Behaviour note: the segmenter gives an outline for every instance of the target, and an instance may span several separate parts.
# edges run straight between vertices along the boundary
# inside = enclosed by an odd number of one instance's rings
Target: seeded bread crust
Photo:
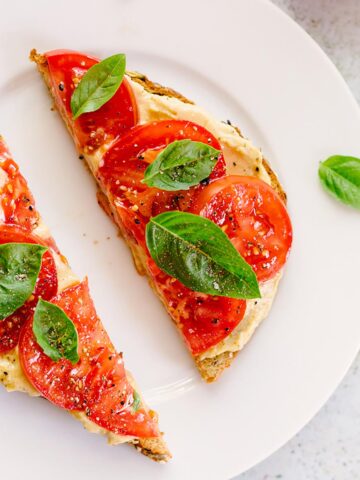
[[[127,75],[134,81],[138,83],[144,87],[150,93],[163,96],[174,97],[182,101],[183,103],[194,104],[194,102],[188,99],[178,92],[168,87],[165,87],[148,79],[146,76],[138,72],[126,71]]]
[[[222,373],[225,369],[229,367],[236,356],[239,352],[226,351],[216,356],[205,358],[203,353],[201,356],[194,356],[195,363],[202,377],[206,382],[210,383],[216,380]],[[144,75],[138,72],[126,71],[127,75],[134,81],[142,85],[145,90],[155,95],[174,97],[185,103],[194,104],[194,102],[188,99],[178,92],[172,89],[153,82]],[[121,227],[120,232],[127,242],[133,254],[134,262],[138,272],[143,275],[146,274],[146,268],[143,262],[143,258],[136,245],[127,238],[125,232],[121,232]],[[277,176],[265,159],[262,159],[263,165],[267,172],[270,178],[272,186],[285,203],[287,198]],[[30,59],[36,63],[41,74],[44,76],[45,82],[48,86],[51,94],[51,90],[47,80],[47,65],[46,58],[38,53],[33,49],[30,55]],[[113,211],[106,196],[100,191],[98,194],[98,201],[102,208],[111,216],[116,216]],[[235,127],[239,135],[243,136],[239,128]],[[158,293],[155,288],[150,281],[152,288]]]

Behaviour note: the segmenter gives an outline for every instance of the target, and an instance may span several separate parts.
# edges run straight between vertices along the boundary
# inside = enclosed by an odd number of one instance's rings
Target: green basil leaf
[[[140,396],[137,391],[134,390],[133,395],[133,401],[132,408],[133,412],[135,412],[139,409],[141,404],[141,400]]]
[[[17,243],[7,243],[0,245],[0,319],[4,319],[13,313],[24,304],[34,291],[35,286],[41,267],[42,257],[47,248],[43,246],[35,244]]]
[[[210,175],[220,155],[220,151],[202,142],[197,142],[186,139],[185,140],[175,141],[169,144],[146,169],[144,179],[141,181],[149,186],[169,191],[186,190],[193,186],[198,184]]]
[[[185,212],[171,211],[159,215],[151,219],[146,228],[146,242],[151,255],[157,265],[165,272],[178,280],[192,290],[216,296],[224,296],[234,298],[257,298],[261,297],[256,276],[249,264],[243,259],[224,232],[213,222],[203,217]]]
[[[321,182],[326,191],[327,191],[338,200],[355,208],[360,209],[360,159],[355,157],[335,155],[337,156],[332,156],[325,161],[320,163],[318,174]]]
[[[40,299],[36,307],[33,320],[33,332],[38,343],[46,355],[56,362],[63,358],[70,360],[74,364],[79,361],[78,348],[78,336],[76,328],[74,324],[71,320],[59,306]]]
[[[71,98],[71,109],[74,119],[86,112],[92,112],[97,110],[109,100],[113,97],[122,82],[125,71],[126,62],[126,58],[124,54],[116,54],[94,65],[87,71],[74,91]]]

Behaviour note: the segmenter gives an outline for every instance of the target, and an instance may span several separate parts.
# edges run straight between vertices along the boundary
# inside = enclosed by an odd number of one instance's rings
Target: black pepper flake
[[[236,166],[237,165],[236,162],[233,162],[233,166]]]
[[[63,82],[60,82],[58,86],[58,87],[60,91],[64,91],[64,87],[65,89],[64,84]]]
[[[84,158],[84,156],[83,155],[79,155],[78,159],[79,158],[81,160],[85,159]]]
[[[260,167],[256,166],[255,171],[258,172],[259,172],[259,168]]]
[[[31,211],[33,211],[33,209],[34,209],[32,205],[31,205],[27,208]]]
[[[218,324],[219,323],[219,319],[217,318],[213,318],[211,321],[212,324]]]
[[[144,156],[140,154],[137,158],[140,160],[144,160],[145,157]]]
[[[141,223],[139,219],[137,218],[134,220],[135,224],[139,225]]]
[[[204,179],[199,183],[202,185],[207,186],[210,182],[210,178],[208,177]]]
[[[229,327],[225,327],[224,331],[225,329],[225,332],[228,332],[230,330]]]
[[[227,118],[226,123],[231,126],[232,126],[232,122],[228,119]]]

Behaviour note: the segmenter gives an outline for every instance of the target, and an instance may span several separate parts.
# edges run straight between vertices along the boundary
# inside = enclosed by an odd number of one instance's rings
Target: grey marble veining
[[[320,412],[301,432],[281,449],[259,465],[240,476],[235,480],[356,480],[360,479],[360,354],[340,386]],[[333,61],[344,77],[356,98],[360,103],[360,0],[272,0],[299,23],[319,44]]]

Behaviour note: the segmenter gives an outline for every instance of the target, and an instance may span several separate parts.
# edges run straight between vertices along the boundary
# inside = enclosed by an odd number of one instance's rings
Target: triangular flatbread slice
[[[144,75],[128,71],[115,95],[97,111],[83,114],[74,120],[70,106],[71,97],[87,70],[97,63],[99,59],[77,52],[58,50],[42,55],[33,50],[30,57],[36,64],[75,143],[80,158],[85,160],[99,187],[98,199],[100,204],[116,223],[132,252],[138,272],[147,275],[151,285],[161,300],[185,341],[202,377],[209,382],[214,381],[230,365],[237,354],[248,342],[259,324],[268,315],[291,243],[291,224],[285,208],[286,196],[276,176],[259,151],[229,122],[218,122],[202,109],[175,91],[150,81]],[[257,273],[262,297],[248,301],[201,294],[188,289],[158,268],[150,256],[145,241],[145,227],[151,217],[168,210],[183,210],[207,216],[221,227]],[[186,191],[168,192],[147,186],[142,182],[146,168],[170,142],[187,139],[208,144],[222,152],[212,174],[200,184]],[[257,203],[260,210],[252,214],[234,206],[241,196],[242,188],[246,191],[250,202]],[[261,198],[267,196],[266,212],[260,208]],[[228,200],[228,188],[232,189],[233,206]],[[216,198],[216,207],[211,207],[209,198]],[[218,194],[219,188],[225,193],[221,200]],[[271,227],[273,218],[279,223]],[[236,214],[226,214],[232,208]],[[246,228],[244,236],[240,228]],[[256,192],[251,199],[250,192]]]
[[[2,137],[0,137],[0,249],[3,245],[0,255],[1,312],[10,307],[14,299],[9,286],[7,272],[19,267],[11,279],[16,288],[29,277],[28,268],[34,258],[34,251],[19,262],[18,249],[24,244],[42,245],[47,248],[42,258],[39,273],[32,293],[22,305],[0,321],[0,381],[8,391],[22,391],[34,396],[42,396],[61,408],[65,409],[81,422],[87,430],[105,435],[110,444],[128,443],[133,445],[144,454],[156,461],[165,462],[171,457],[159,429],[156,413],[146,406],[130,373],[125,370],[122,355],[117,352],[97,315],[89,290],[87,279],[80,281],[72,271],[41,219],[26,181],[12,158]],[[40,303],[51,310],[45,310],[51,321],[50,327],[56,332],[57,318],[52,317],[54,305],[59,307],[75,327],[77,335],[76,351],[79,358],[64,357],[54,358],[44,346],[39,344],[34,332],[34,312]],[[56,336],[48,329],[50,344],[60,352],[61,335]]]

